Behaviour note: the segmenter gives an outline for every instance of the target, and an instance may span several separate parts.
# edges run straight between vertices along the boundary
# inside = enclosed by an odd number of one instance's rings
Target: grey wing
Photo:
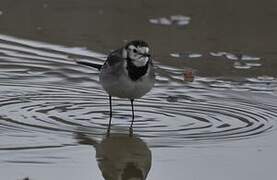
[[[122,49],[117,49],[119,50],[114,51],[109,55],[102,68],[101,67],[101,71],[105,71],[109,73],[107,74],[113,75],[111,74],[118,75],[124,72],[122,70],[124,66],[124,61],[125,61],[122,57]]]
[[[104,65],[106,64],[110,66],[112,66],[123,61],[122,54],[122,49],[117,49],[119,50],[116,50],[109,54],[110,55],[106,58],[108,59],[106,60]]]

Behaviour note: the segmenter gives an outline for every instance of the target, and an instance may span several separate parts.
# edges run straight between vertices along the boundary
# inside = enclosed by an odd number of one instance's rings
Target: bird
[[[110,117],[108,127],[108,134],[111,128],[112,116],[112,97],[125,98],[129,99],[131,103],[132,115],[132,120],[129,128],[132,132],[135,115],[134,114],[134,100],[140,98],[150,91],[153,87],[155,82],[155,72],[152,58],[150,52],[150,48],[148,43],[142,40],[134,40],[127,43],[122,47],[111,52],[107,57],[103,65],[93,63],[89,62],[77,61],[77,63],[95,68],[100,70],[99,81],[103,88],[107,93],[109,97]]]

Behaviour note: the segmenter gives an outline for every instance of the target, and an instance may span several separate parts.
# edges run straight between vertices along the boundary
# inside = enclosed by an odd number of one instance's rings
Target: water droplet
[[[197,58],[202,57],[202,54],[192,53],[187,55],[189,56],[187,57],[192,58]]]
[[[249,61],[253,60],[254,61],[259,60],[262,58],[253,56],[246,55],[242,55],[241,61],[242,60],[249,60]]]
[[[218,57],[223,56],[227,54],[226,52],[210,52],[210,55],[213,56]]]
[[[236,55],[231,53],[226,53],[225,55],[227,59],[234,60],[239,60],[239,56]]]
[[[180,54],[178,53],[172,53],[169,55],[176,58],[180,58]]]
[[[186,16],[180,15],[173,15],[168,18],[167,17],[155,18],[149,19],[149,22],[153,24],[163,25],[167,25],[167,26],[171,25],[182,26],[188,25],[190,22],[191,18]]]
[[[175,58],[199,58],[203,56],[202,54],[196,53],[172,53],[169,55]]]

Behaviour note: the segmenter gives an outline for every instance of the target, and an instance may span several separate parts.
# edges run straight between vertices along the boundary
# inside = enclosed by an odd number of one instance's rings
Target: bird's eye
[[[133,49],[133,52],[135,53],[139,52],[135,49]]]

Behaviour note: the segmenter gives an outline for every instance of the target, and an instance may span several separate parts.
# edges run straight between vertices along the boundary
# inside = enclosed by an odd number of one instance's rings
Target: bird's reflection
[[[131,136],[127,134],[110,134],[104,138],[101,142],[98,142],[94,139],[83,133],[77,133],[76,138],[80,144],[85,144],[92,145],[96,150],[96,158],[98,162],[99,167],[105,180],[145,180],[149,171],[151,167],[151,151],[143,140],[137,136],[133,135]]]

